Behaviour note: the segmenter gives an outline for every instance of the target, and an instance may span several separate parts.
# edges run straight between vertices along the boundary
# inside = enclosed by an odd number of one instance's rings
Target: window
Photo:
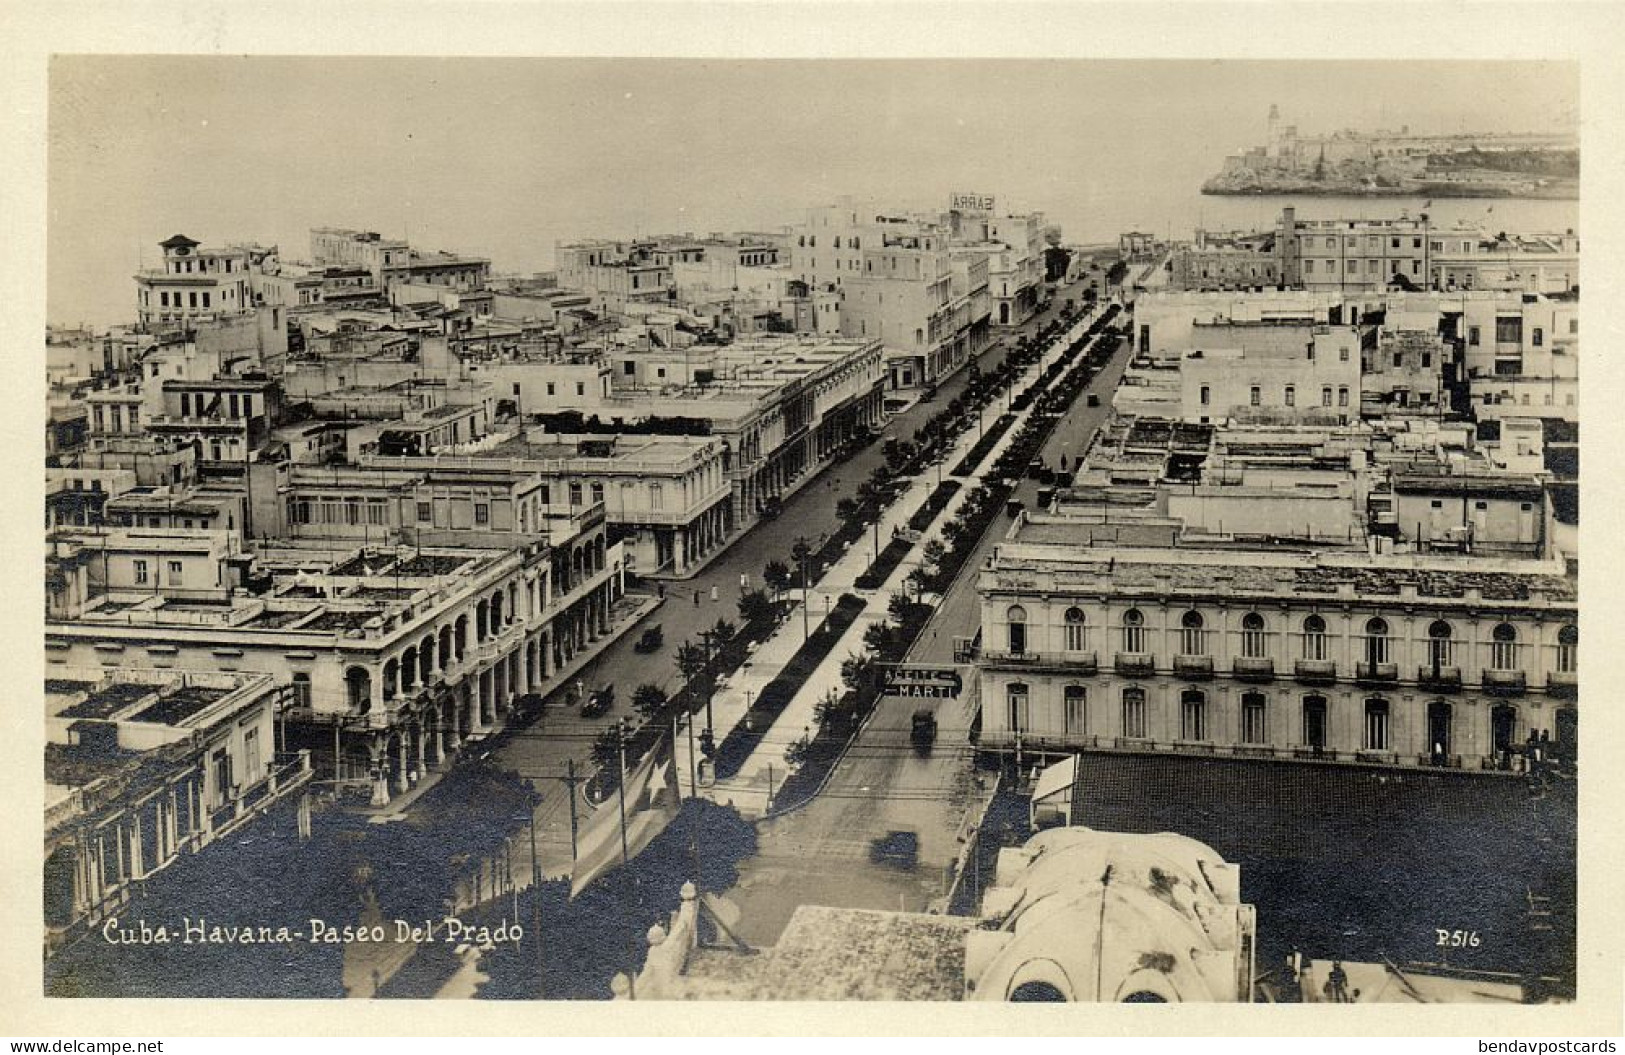
[[[1241,696],[1241,713],[1242,721],[1241,738],[1243,743],[1252,744],[1263,744],[1268,743],[1266,699],[1261,693],[1249,692]]]
[[[1313,274],[1315,271],[1315,261],[1312,259],[1308,259],[1304,261],[1304,270],[1305,274]]]
[[[1261,403],[1261,388],[1253,385],[1250,389],[1250,405],[1258,407]]]
[[[1565,625],[1560,630],[1558,636],[1557,661],[1557,671],[1564,673],[1575,673],[1577,669],[1578,632],[1576,627],[1572,625]]]
[[[546,382],[546,394],[553,397],[556,393],[556,384],[553,382]]]
[[[1517,670],[1517,633],[1515,628],[1507,623],[1500,623],[1492,630],[1491,659],[1491,668],[1500,671]]]
[[[432,507],[430,502],[416,502],[416,519],[420,522],[430,522],[432,515]]]
[[[572,506],[578,506],[583,504],[583,489],[580,482],[571,482],[569,485],[569,504]]]
[[[1312,615],[1303,620],[1303,660],[1322,661],[1327,658],[1327,646],[1326,625],[1324,619],[1317,615]]]
[[[170,585],[175,586],[181,585],[183,581],[183,565],[181,561],[177,560],[171,560],[167,562],[167,571]]]
[[[1067,685],[1063,692],[1064,714],[1064,730],[1069,735],[1085,735],[1087,730],[1086,690],[1083,686]]]
[[[1332,406],[1333,392],[1332,388],[1328,386],[1322,388],[1321,399],[1322,406],[1327,407]]]
[[[1188,611],[1181,617],[1181,652],[1186,655],[1205,655],[1204,620],[1201,614],[1195,611]]]
[[[1348,362],[1350,358],[1350,349],[1345,346],[1339,347],[1339,362]]]
[[[1284,390],[1284,402],[1287,407],[1295,407],[1295,386],[1287,385]]]
[[[1211,397],[1211,392],[1209,386],[1204,385],[1200,387],[1199,394],[1200,404],[1204,406],[1210,405]]]
[[[576,394],[579,397],[584,396],[584,391],[585,387],[584,382],[576,382],[575,386]]]
[[[1257,613],[1248,613],[1242,619],[1242,646],[1243,656],[1247,658],[1265,658],[1267,645],[1266,640],[1265,622],[1262,616]]]
[[[1145,636],[1144,617],[1138,609],[1131,609],[1123,616],[1123,650],[1127,653],[1142,653],[1145,649]]]
[[[261,755],[259,739],[257,728],[251,728],[244,731],[243,742],[243,752],[245,780],[250,783],[258,781],[261,770]]]
[[[1023,653],[1026,649],[1026,624],[1027,614],[1022,606],[1014,605],[1007,610],[1009,649],[1010,653]]]
[[[663,486],[657,482],[650,485],[650,495],[651,507],[654,511],[663,509]]]
[[[1522,317],[1497,317],[1496,322],[1496,343],[1522,344],[1523,321]]]
[[[1067,610],[1064,616],[1063,629],[1063,646],[1066,651],[1074,652],[1083,650],[1086,646],[1086,628],[1083,611],[1076,607],[1072,607]]]
[[[1449,623],[1442,620],[1432,622],[1428,630],[1428,662],[1435,669],[1452,666],[1452,629]]]
[[[1480,345],[1480,326],[1470,326],[1468,333],[1468,343],[1471,347]]]
[[[1205,694],[1199,690],[1186,690],[1181,697],[1181,740],[1202,742],[1208,739],[1205,720],[1206,714],[1206,703]]]
[[[136,559],[133,563],[134,580],[135,584],[140,585],[145,584],[149,582],[149,566],[146,560]]]
[[[1126,738],[1138,738],[1142,739],[1146,737],[1145,693],[1143,689],[1136,687],[1128,687],[1123,690],[1122,699],[1122,735]]]
[[[311,692],[311,680],[310,675],[303,673],[294,673],[291,680],[293,706],[300,708],[307,708],[311,706],[312,699]]]
[[[1019,733],[1028,728],[1029,696],[1027,685],[1020,683],[1013,683],[1008,688],[1007,695],[1009,726],[1012,732]]]
[[[1366,625],[1365,651],[1367,663],[1373,665],[1389,663],[1391,641],[1388,635],[1389,630],[1387,622],[1380,618],[1371,618]]]
[[[1421,355],[1421,366],[1424,368],[1431,368],[1431,353],[1427,352],[1423,352]]]
[[[1532,329],[1531,342],[1533,347],[1543,347],[1543,328],[1536,327]]]
[[[1341,407],[1349,407],[1349,389],[1343,385],[1338,388],[1338,405]]]
[[[1372,751],[1386,751],[1389,747],[1389,705],[1387,700],[1379,698],[1369,698],[1365,703],[1364,749]]]
[[[1318,752],[1326,746],[1327,730],[1327,703],[1325,697],[1315,695],[1304,697],[1302,708],[1302,743]]]
[[[605,492],[603,483],[595,480],[591,485],[591,494],[593,503],[600,503],[604,501]]]
[[[1393,367],[1400,368],[1403,366],[1403,353],[1397,351],[1393,353],[1392,360]]]

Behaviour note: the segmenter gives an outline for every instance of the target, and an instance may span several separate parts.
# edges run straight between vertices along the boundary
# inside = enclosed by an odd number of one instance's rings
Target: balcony
[[[1485,669],[1482,672],[1482,684],[1486,692],[1497,695],[1521,695],[1527,690],[1526,673],[1520,670],[1507,670]]]
[[[1297,659],[1294,665],[1294,676],[1299,682],[1307,684],[1326,684],[1336,681],[1337,669],[1335,660],[1305,659]]]
[[[1357,662],[1356,667],[1356,681],[1363,684],[1391,684],[1398,681],[1398,664],[1381,662],[1376,663],[1364,662]]]
[[[1012,668],[1037,671],[1053,671],[1058,673],[1092,675],[1098,672],[1098,657],[1094,651],[1068,651],[1058,652],[1012,651],[987,649],[980,652],[985,665],[994,668]]]
[[[1154,654],[1133,652],[1120,652],[1115,654],[1114,664],[1116,671],[1119,675],[1132,677],[1145,677],[1154,675],[1156,666]]]
[[[1553,671],[1548,674],[1547,685],[1547,691],[1549,695],[1571,698],[1577,694],[1577,674],[1573,671]]]
[[[1248,682],[1267,682],[1273,680],[1275,673],[1273,660],[1268,658],[1238,657],[1234,659],[1233,671],[1234,677],[1238,680]]]
[[[1461,687],[1461,673],[1459,667],[1447,666],[1430,666],[1419,667],[1418,685],[1425,690],[1443,692],[1459,692]]]
[[[1177,654],[1174,658],[1174,672],[1181,677],[1191,679],[1209,679],[1213,677],[1214,671],[1214,662],[1211,656],[1199,654]]]

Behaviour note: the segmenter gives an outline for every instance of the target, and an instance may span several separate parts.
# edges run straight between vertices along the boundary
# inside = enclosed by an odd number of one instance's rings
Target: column
[[[448,717],[446,711],[449,697],[444,697],[434,710],[433,734],[434,754],[434,761],[437,766],[443,766],[447,760],[445,737],[445,728],[448,722]]]
[[[368,744],[370,776],[372,786],[371,805],[377,807],[386,806],[390,800],[388,782],[386,746],[375,733]]]
[[[129,847],[130,863],[129,874],[131,879],[141,879],[144,874],[142,826],[140,813],[138,809],[132,816],[132,822],[129,829],[130,836]]]
[[[409,783],[416,784],[426,772],[426,730],[424,729],[422,717],[412,725],[412,732],[415,750],[413,763],[408,775]]]
[[[410,786],[408,758],[407,729],[403,727],[396,731],[395,735],[397,747],[396,758],[396,764],[393,783],[397,793],[405,793]]]

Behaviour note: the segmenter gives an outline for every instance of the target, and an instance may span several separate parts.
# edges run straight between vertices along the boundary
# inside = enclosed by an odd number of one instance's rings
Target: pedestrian
[[[697,608],[701,603],[701,598],[699,590],[697,588],[693,595],[694,604]]]
[[[711,600],[716,603],[719,599],[719,592],[717,586],[713,585],[710,589]]]
[[[663,600],[665,595],[665,588],[663,583],[657,583],[657,590],[659,599]]]

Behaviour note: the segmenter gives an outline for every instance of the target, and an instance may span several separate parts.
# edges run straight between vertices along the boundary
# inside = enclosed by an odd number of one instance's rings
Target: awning
[[[1032,794],[1032,804],[1036,806],[1048,799],[1063,795],[1070,799],[1070,792],[1077,780],[1077,768],[1078,758],[1074,755],[1041,771]]]

